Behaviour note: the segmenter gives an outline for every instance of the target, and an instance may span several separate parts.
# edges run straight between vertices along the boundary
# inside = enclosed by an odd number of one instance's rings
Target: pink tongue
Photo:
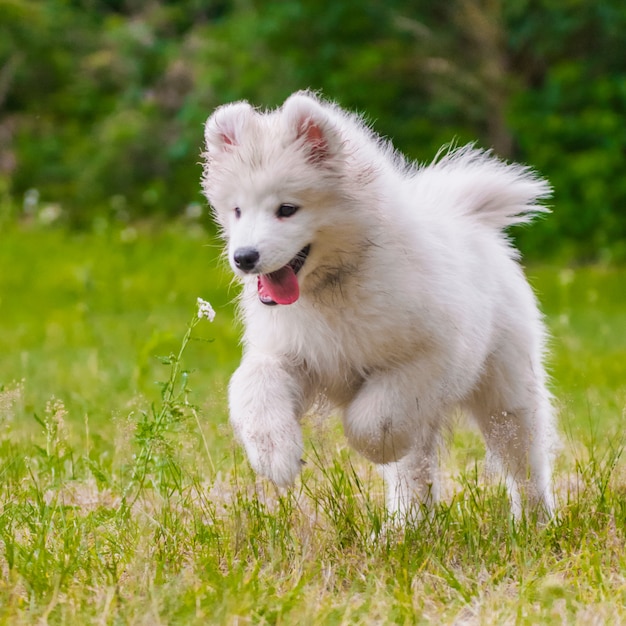
[[[299,287],[297,278],[293,269],[288,264],[282,268],[269,274],[263,274],[258,277],[258,292],[262,300],[270,299],[278,304],[285,305],[294,303],[299,298]]]

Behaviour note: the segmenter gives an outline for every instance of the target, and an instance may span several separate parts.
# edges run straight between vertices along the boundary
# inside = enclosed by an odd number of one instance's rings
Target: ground
[[[483,445],[476,432],[461,422],[441,460],[445,484],[443,502],[432,517],[401,532],[384,531],[383,483],[375,470],[346,447],[336,420],[312,416],[306,423],[306,467],[294,490],[282,493],[253,476],[227,424],[225,385],[239,358],[239,329],[233,310],[229,270],[219,258],[219,241],[197,225],[183,223],[165,228],[100,225],[97,232],[70,233],[62,229],[10,225],[0,235],[0,623],[261,624],[576,624],[626,623],[626,475],[622,455],[626,381],[626,268],[606,266],[577,267],[567,263],[531,264],[526,270],[544,308],[552,337],[549,361],[563,444],[556,467],[557,517],[545,526],[531,519],[512,523],[503,489],[485,475]],[[216,320],[195,319],[197,297],[212,303]]]

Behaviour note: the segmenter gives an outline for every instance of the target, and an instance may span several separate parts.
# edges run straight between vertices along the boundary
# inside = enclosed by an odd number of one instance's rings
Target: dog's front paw
[[[278,486],[287,487],[292,485],[300,472],[303,464],[302,458],[303,452],[302,438],[297,425],[291,432],[279,432],[281,433],[254,431],[240,432],[240,437],[244,445],[250,464],[257,473],[268,478]]]

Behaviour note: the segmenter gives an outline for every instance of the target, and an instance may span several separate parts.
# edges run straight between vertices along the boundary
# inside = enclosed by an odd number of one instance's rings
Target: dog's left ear
[[[340,144],[337,131],[323,105],[313,96],[305,92],[297,92],[287,99],[283,105],[282,110],[289,128],[293,133],[294,140],[301,142],[308,155],[309,161],[316,163],[323,162],[335,154]]]

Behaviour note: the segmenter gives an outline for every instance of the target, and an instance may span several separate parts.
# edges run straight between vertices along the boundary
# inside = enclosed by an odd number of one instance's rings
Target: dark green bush
[[[179,215],[189,203],[201,202],[198,181],[203,122],[216,105],[243,97],[260,106],[276,106],[293,90],[310,87],[352,109],[364,112],[380,133],[391,138],[409,157],[428,162],[443,143],[472,141],[535,167],[554,184],[554,215],[517,236],[526,251],[539,256],[565,250],[583,259],[618,254],[626,233],[626,136],[623,121],[626,110],[626,56],[623,51],[623,33],[626,29],[626,5],[620,0],[515,0],[505,3],[458,0],[448,3],[417,3],[406,0],[343,0],[320,7],[318,0],[269,1],[201,0],[138,2],[130,0],[0,0],[0,186],[18,207],[29,190],[37,189],[40,208],[54,203],[72,224],[89,224],[95,216],[128,219]]]

